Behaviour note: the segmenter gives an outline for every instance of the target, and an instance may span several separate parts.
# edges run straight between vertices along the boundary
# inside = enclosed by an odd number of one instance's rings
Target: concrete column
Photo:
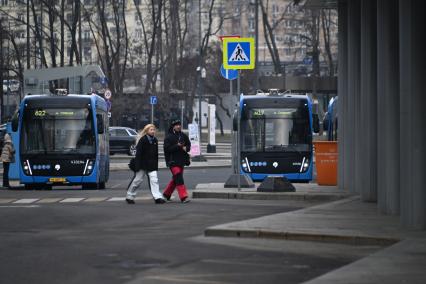
[[[426,25],[426,18],[424,13],[426,10],[426,2],[421,0],[399,0],[400,56],[400,168],[401,224],[407,227],[422,229],[426,229],[426,201],[425,178],[426,168],[425,163],[426,155],[425,151],[426,135],[426,119],[425,110],[426,102],[425,89],[426,59],[426,46],[424,38],[424,33]]]
[[[377,85],[378,97],[377,118],[378,122],[377,135],[377,149],[378,173],[377,177],[378,191],[378,208],[381,213],[395,215],[399,214],[400,193],[399,182],[400,170],[399,166],[400,162],[399,153],[399,67],[399,48],[398,15],[399,5],[398,0],[378,0],[377,7]]]
[[[347,103],[348,107],[344,119],[345,136],[344,153],[345,158],[344,173],[344,187],[351,192],[359,192],[360,180],[359,167],[356,166],[358,162],[358,156],[360,152],[359,141],[360,125],[359,121],[360,111],[360,25],[360,0],[352,0],[348,2],[348,92]]]
[[[347,49],[347,36],[348,38],[347,29],[348,29],[347,22],[347,0],[340,0],[338,3],[338,71],[338,133],[338,150],[339,154],[338,159],[338,187],[343,190],[348,188],[345,188],[345,150],[345,123],[348,106],[347,101],[348,82]]]
[[[358,158],[356,164],[357,172],[356,180],[359,180],[359,184],[362,200],[372,202],[377,201],[377,62],[377,45],[376,14],[377,0],[361,0],[361,69],[360,106],[358,115],[355,119],[359,123],[356,135],[356,140],[359,147]]]

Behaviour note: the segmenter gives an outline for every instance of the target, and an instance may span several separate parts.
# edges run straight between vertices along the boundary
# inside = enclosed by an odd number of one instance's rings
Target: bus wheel
[[[132,144],[129,148],[129,150],[128,154],[132,156],[135,156],[136,154],[136,145]]]
[[[100,182],[98,185],[98,189],[105,189],[106,187],[105,182]]]

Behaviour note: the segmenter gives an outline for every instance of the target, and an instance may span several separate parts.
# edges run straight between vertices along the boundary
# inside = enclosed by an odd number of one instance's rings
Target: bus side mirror
[[[233,115],[233,131],[238,131],[238,118],[237,111],[235,111]]]
[[[104,128],[105,128],[103,119],[102,115],[98,114],[96,115],[97,121],[97,130],[98,134],[103,134],[104,132]]]
[[[15,132],[18,130],[19,122],[19,112],[17,112],[19,111],[15,112],[12,118],[11,123],[12,131]]]
[[[315,133],[319,133],[319,121],[318,114],[313,114],[312,119],[313,117],[313,132]]]

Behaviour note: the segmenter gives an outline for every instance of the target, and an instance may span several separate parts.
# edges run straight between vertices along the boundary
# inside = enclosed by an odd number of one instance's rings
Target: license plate
[[[49,178],[49,182],[66,182],[66,178]]]

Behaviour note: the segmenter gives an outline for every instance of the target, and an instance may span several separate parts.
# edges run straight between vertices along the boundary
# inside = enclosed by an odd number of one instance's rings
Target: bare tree
[[[278,23],[273,26],[270,24],[268,14],[268,5],[270,1],[266,0],[266,5],[264,4],[264,0],[258,0],[261,8],[265,40],[272,59],[274,65],[275,73],[281,74],[285,74],[285,70],[281,64],[280,56],[275,39],[275,35],[274,30],[277,26]],[[279,22],[280,22],[284,19],[283,16]]]
[[[91,11],[85,10],[84,17],[88,23],[93,37],[100,62],[102,67],[110,81],[109,86],[113,93],[119,97],[123,92],[124,80],[128,57],[129,43],[126,18],[125,15],[125,1],[121,2],[112,0],[96,0],[95,10]]]

